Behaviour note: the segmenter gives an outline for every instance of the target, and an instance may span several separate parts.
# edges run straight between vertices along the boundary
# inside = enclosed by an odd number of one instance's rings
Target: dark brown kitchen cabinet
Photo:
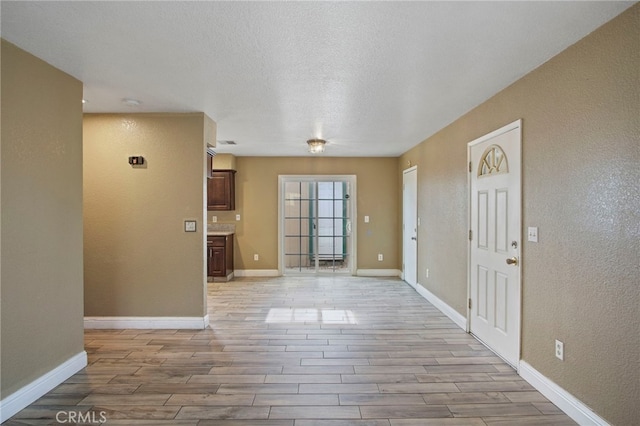
[[[214,278],[214,281],[230,281],[233,277],[233,234],[228,235],[223,235],[207,236],[207,275]]]
[[[207,181],[207,210],[235,210],[235,170],[213,170],[211,177]]]

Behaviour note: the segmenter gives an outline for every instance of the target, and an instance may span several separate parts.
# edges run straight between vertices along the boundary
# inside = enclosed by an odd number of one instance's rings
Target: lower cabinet
[[[207,275],[214,278],[214,281],[227,281],[233,279],[233,234],[228,235],[217,236],[207,236]]]

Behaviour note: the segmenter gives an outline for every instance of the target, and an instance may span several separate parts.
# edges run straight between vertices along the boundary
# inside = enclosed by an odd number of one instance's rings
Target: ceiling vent
[[[236,142],[232,140],[218,140],[217,143],[221,145],[236,145]]]

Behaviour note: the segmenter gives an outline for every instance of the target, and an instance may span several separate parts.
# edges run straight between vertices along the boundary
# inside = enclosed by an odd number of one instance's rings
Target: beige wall
[[[640,417],[638,399],[640,392],[640,309],[639,279],[640,237],[640,173],[640,121],[640,7],[636,5],[618,17],[402,156],[400,163],[404,168],[409,160],[419,167],[419,213],[421,220],[418,270],[431,269],[430,279],[420,276],[419,282],[464,315],[467,283],[465,265],[467,261],[467,206],[466,143],[517,119],[523,118],[523,226],[539,226],[539,243],[523,242],[522,261],[523,310],[522,359],[589,406],[608,421],[618,425],[634,425]],[[555,338],[564,341],[565,361],[556,360],[553,351]]]
[[[217,154],[213,159],[213,169],[228,170],[236,170],[237,166],[236,165],[236,161],[237,161],[235,156],[230,154]]]
[[[2,39],[1,56],[1,122],[1,237],[1,374],[0,397],[4,398],[83,351],[82,176],[82,83]]]
[[[215,124],[202,113],[189,114],[144,114],[84,115],[84,204],[85,316],[168,316],[202,317],[206,314],[204,245],[205,241],[205,189],[206,145],[205,136],[215,132]],[[188,219],[197,219],[197,233],[184,233],[184,222]],[[145,158],[145,165],[133,167],[128,164],[128,156],[140,155]]]
[[[357,181],[357,265],[358,269],[398,269],[401,262],[397,245],[399,212],[397,193],[399,182],[397,158],[273,157],[237,157],[236,190],[236,212],[208,212],[208,217],[217,216],[219,222],[236,224],[236,240],[234,265],[236,269],[278,269],[278,175],[292,175],[355,174]],[[370,216],[370,224],[363,223],[364,214]],[[377,261],[377,253],[384,254],[384,262]],[[259,254],[260,261],[253,261],[253,254]],[[241,214],[241,221],[235,222],[235,214]]]

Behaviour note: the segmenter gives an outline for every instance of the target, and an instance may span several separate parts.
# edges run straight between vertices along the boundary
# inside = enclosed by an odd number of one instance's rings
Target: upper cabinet
[[[235,170],[212,170],[211,177],[207,181],[207,210],[235,210]]]

